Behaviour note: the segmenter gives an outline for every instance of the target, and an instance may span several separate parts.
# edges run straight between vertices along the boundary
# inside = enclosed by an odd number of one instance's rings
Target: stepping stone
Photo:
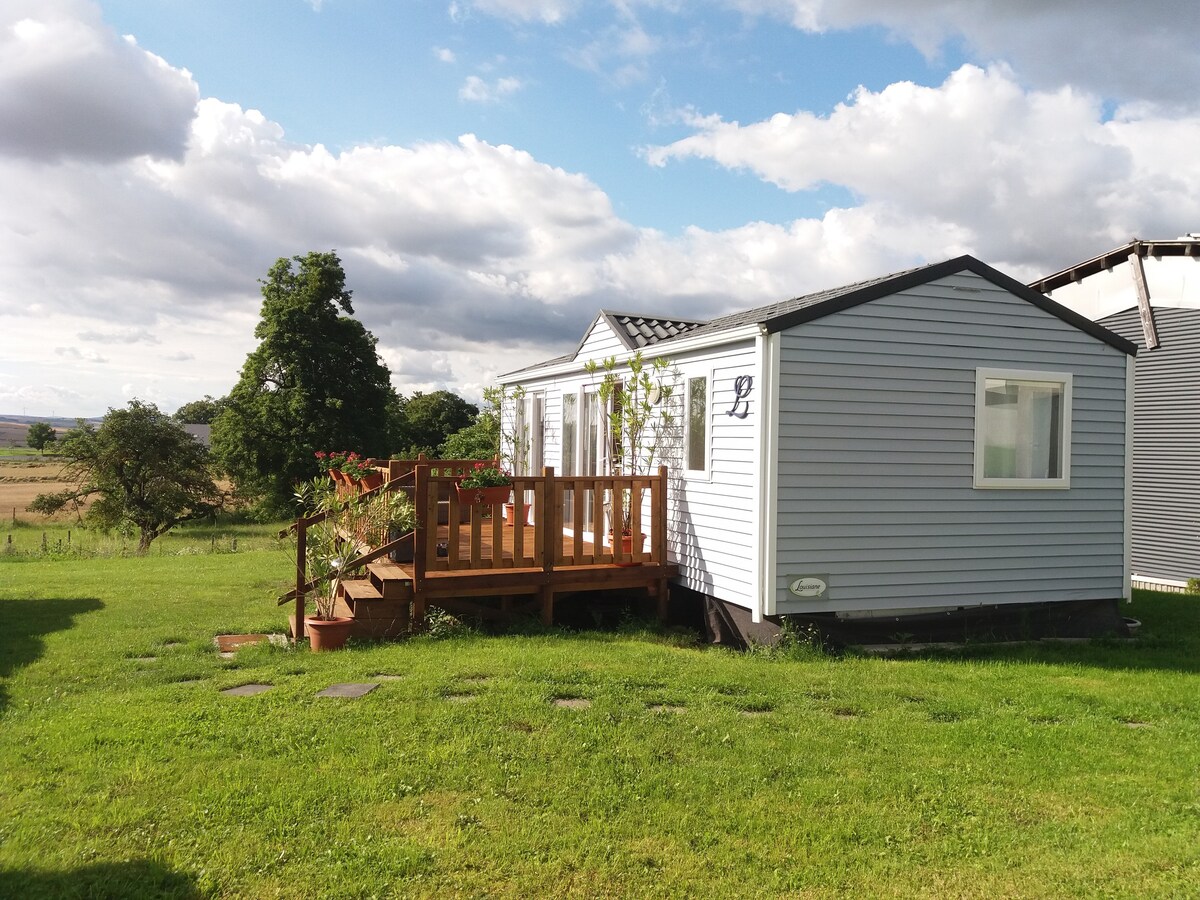
[[[196,679],[187,679],[173,682],[178,685],[189,686],[205,683],[206,680],[202,678]]]
[[[680,714],[686,711],[686,707],[674,705],[656,704],[648,707],[649,711],[657,713],[667,713]]]
[[[276,644],[276,637],[286,639],[283,635],[251,634],[228,634],[214,636],[214,643],[222,653],[236,651],[239,647],[270,641]]]
[[[316,695],[318,697],[327,697],[353,699],[363,696],[378,687],[378,683],[342,683],[332,685]]]
[[[401,680],[406,676],[394,674],[375,674],[370,676],[372,678],[379,681],[396,681]]]
[[[1136,729],[1150,728],[1153,727],[1150,723],[1136,720],[1132,720],[1123,722],[1127,728]]]
[[[148,656],[134,657],[132,661],[143,663],[155,662],[158,658],[157,656],[149,655]]]
[[[583,698],[555,698],[552,703],[557,707],[571,709],[586,709],[591,707],[593,701]]]
[[[454,693],[444,695],[444,699],[453,703],[462,703],[471,701],[475,699],[477,695],[470,693]]]
[[[236,654],[234,651],[223,651],[219,653],[220,658],[225,659],[231,659],[235,658]]]
[[[220,691],[222,694],[230,696],[253,696],[264,692],[271,689],[274,686],[267,684],[246,684]]]
[[[738,711],[741,716],[751,718],[767,716],[771,714],[772,710],[766,709],[742,709]]]

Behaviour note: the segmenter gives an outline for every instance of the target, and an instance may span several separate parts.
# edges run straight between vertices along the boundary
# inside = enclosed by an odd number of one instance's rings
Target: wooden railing
[[[508,504],[460,504],[453,477],[432,474],[425,466],[417,466],[415,486],[417,517],[414,551],[414,589],[420,591],[427,572],[522,568],[537,568],[549,573],[551,569],[600,564],[666,564],[666,511],[667,467],[660,467],[658,474],[645,476],[555,476],[553,468],[544,468],[542,476],[517,476],[512,479],[512,516],[514,527],[506,549],[506,523],[501,509]],[[635,536],[628,551],[609,534],[613,515],[623,502],[629,509],[630,533]],[[446,540],[439,550],[436,529],[429,526],[438,521],[439,503],[447,503]],[[564,514],[569,505],[573,528],[564,528]],[[532,535],[522,526],[532,516]],[[586,522],[584,512],[591,509]]]
[[[505,504],[461,504],[456,489],[459,478],[475,469],[477,460],[430,460],[421,455],[416,459],[387,461],[388,479],[380,486],[348,500],[346,504],[367,502],[379,493],[403,490],[411,495],[416,509],[416,529],[344,563],[342,573],[350,572],[409,543],[413,546],[413,592],[420,599],[429,573],[520,569],[549,578],[554,569],[601,565],[667,565],[667,468],[661,465],[656,474],[641,476],[556,476],[550,466],[539,476],[517,476],[512,479],[511,541],[506,542]],[[296,639],[303,638],[305,597],[317,583],[307,578],[306,530],[328,518],[326,513],[297,519],[281,536],[294,532],[297,540],[296,587],[279,599],[279,604],[295,601]],[[625,550],[612,520],[621,518],[621,508],[627,509],[632,546]],[[446,541],[439,541],[439,521],[445,518]],[[532,533],[522,526],[532,518]],[[486,463],[498,466],[498,459]]]

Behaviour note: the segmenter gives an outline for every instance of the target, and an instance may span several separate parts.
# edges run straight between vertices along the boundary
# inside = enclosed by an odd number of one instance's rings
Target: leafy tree
[[[304,257],[280,258],[262,281],[262,315],[254,333],[260,345],[249,354],[224,409],[213,422],[213,454],[235,480],[240,494],[260,501],[262,513],[282,513],[289,508],[293,485],[317,475],[316,450],[350,449],[368,456],[384,456],[388,448],[387,409],[394,396],[388,369],[377,357],[375,339],[352,315],[351,296],[339,258],[332,252],[311,252]]]
[[[478,413],[475,422],[449,436],[442,445],[441,456],[448,459],[490,459],[496,454],[500,433],[499,416],[492,410],[484,410]]]
[[[152,405],[133,400],[127,409],[110,409],[98,428],[82,421],[64,437],[59,454],[69,459],[63,475],[77,486],[59,493],[38,495],[28,509],[49,515],[73,503],[77,508],[86,498],[95,498],[85,514],[89,522],[105,530],[123,526],[137,529],[140,535],[138,551],[144,554],[153,540],[178,524],[212,515],[220,507],[221,495],[211,476],[207,451],[175,421]]]
[[[401,456],[415,457],[417,453],[424,452],[428,455],[446,455],[443,445],[451,435],[473,424],[479,412],[478,407],[468,402],[453,392],[442,390],[427,394],[419,392],[400,402],[398,423],[393,429],[396,437],[395,446],[399,447]]]
[[[57,439],[57,435],[53,427],[45,422],[35,422],[29,426],[27,436],[27,446],[37,450],[43,455],[47,444],[54,443]]]
[[[185,403],[175,412],[174,419],[181,424],[211,424],[228,403],[226,398],[215,399],[210,395],[205,395],[204,399]]]

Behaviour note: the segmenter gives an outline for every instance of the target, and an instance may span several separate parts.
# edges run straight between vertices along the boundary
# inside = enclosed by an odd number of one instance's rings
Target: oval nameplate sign
[[[798,597],[813,598],[825,598],[828,588],[828,575],[805,575],[801,576],[788,576],[788,589],[790,593]]]

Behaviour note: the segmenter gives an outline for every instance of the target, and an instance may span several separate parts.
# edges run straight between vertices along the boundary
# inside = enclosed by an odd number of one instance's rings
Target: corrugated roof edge
[[[1136,252],[1141,257],[1179,256],[1200,259],[1200,240],[1190,237],[1167,240],[1143,240],[1136,237],[1127,243],[1030,283],[1029,287],[1043,293],[1047,293],[1100,272],[1128,262],[1130,256]]]

